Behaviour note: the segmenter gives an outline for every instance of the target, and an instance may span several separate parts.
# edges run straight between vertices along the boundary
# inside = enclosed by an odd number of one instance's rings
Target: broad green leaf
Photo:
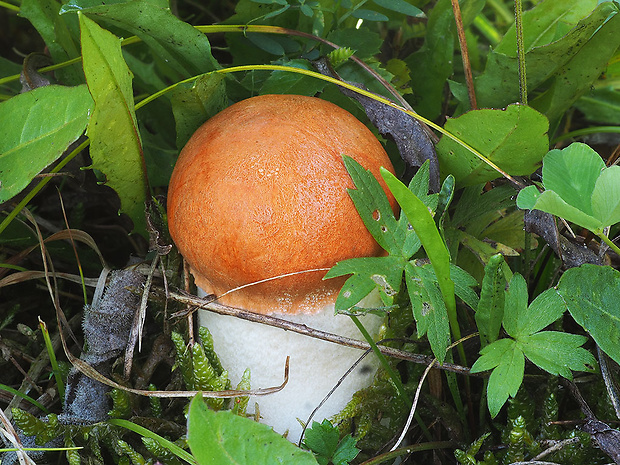
[[[45,168],[60,157],[65,150],[84,132],[94,104],[86,86],[68,87],[49,85],[16,96],[0,104],[0,203],[8,200],[20,192]]]
[[[605,167],[603,160],[591,147],[582,143],[574,143],[561,150],[555,149],[548,152],[543,161],[543,184],[546,190],[554,191],[567,203],[579,209],[590,216],[592,212],[590,199],[594,190],[596,181]]]
[[[511,175],[528,175],[535,171],[548,150],[548,122],[544,115],[529,107],[521,105],[510,105],[504,110],[483,109],[471,111],[457,118],[449,119],[444,128],[477,150],[484,156]],[[436,146],[442,172],[450,172],[461,186],[474,185],[500,177],[499,173],[462,146],[444,136]]]
[[[356,187],[355,189],[348,189],[349,195],[353,201],[357,210],[366,227],[380,246],[393,255],[400,255],[402,244],[404,239],[403,232],[394,216],[392,209],[386,195],[378,181],[371,173],[350,157],[343,156],[344,164]]]
[[[620,36],[617,32],[620,27],[620,15],[618,15],[618,4],[613,2],[604,2],[608,5],[614,5],[616,10],[611,13],[609,18],[570,60],[557,70],[549,87],[545,92],[530,102],[531,106],[544,113],[551,123],[551,127],[555,128],[564,114],[572,105],[575,101],[591,88],[592,83],[596,81],[605,70],[609,61],[613,56],[620,45]]]
[[[192,400],[189,411],[187,440],[192,453],[200,465],[270,465],[276,463],[284,465],[316,465],[317,462],[311,453],[300,449],[274,431],[268,426],[234,414],[229,411],[215,412],[209,409],[198,395]]]
[[[610,267],[585,264],[577,268],[571,268],[564,273],[557,286],[557,291],[566,303],[568,309],[575,321],[589,333],[605,353],[618,363],[620,363],[620,305],[620,272]]]
[[[571,222],[575,223],[592,231],[596,231],[603,227],[602,223],[595,218],[585,213],[581,210],[565,202],[558,194],[553,191],[544,191],[541,194],[535,186],[529,186],[521,190],[517,199],[517,204],[519,208],[532,210],[534,209],[543,211],[563,218]]]
[[[520,192],[517,199],[517,205],[523,209],[538,209],[561,217],[595,232],[620,220],[620,173],[617,167],[606,168],[600,156],[590,147],[581,143],[574,143],[562,150],[551,150],[543,160],[543,184],[546,190],[541,194],[535,186],[529,186]]]
[[[515,273],[509,283],[508,288],[505,292],[505,300],[504,313],[502,322],[507,334],[514,338],[520,334],[521,321],[527,313],[528,299],[528,292],[527,285],[523,276]]]
[[[597,2],[593,0],[548,0],[523,13],[523,20],[524,24],[523,33],[524,48],[526,53],[537,47],[559,40],[569,32],[583,18],[592,12]],[[506,33],[500,44],[494,49],[498,52],[513,56],[517,56],[516,27],[514,23]]]
[[[61,3],[55,0],[22,0],[20,7],[20,15],[28,19],[32,24],[45,42],[55,63],[60,63],[79,56],[80,52],[77,43],[77,24],[73,23],[73,32],[67,18],[63,18],[59,14]],[[66,67],[56,71],[58,77],[64,84],[76,84],[83,83],[83,77],[77,67]]]
[[[426,269],[408,263],[405,268],[407,287],[417,326],[418,338],[426,335],[434,355],[441,364],[446,356],[446,351],[450,343],[450,328],[447,308],[441,293],[437,285],[437,280],[433,273]]]
[[[407,262],[403,258],[396,256],[389,256],[385,257],[375,257],[355,258],[339,262],[326,273],[323,279],[329,279],[341,276],[352,275],[344,284],[337,298],[335,306],[336,311],[341,312],[349,311],[371,292],[375,289],[379,289],[384,304],[391,305],[394,298],[400,290],[404,267]]]
[[[479,304],[478,305],[475,316],[476,325],[480,334],[481,343],[483,347],[490,343],[494,342],[498,337],[504,312],[505,288],[507,280],[502,268],[504,261],[502,254],[493,255],[485,267],[485,272],[481,287]]]
[[[611,225],[620,222],[620,166],[614,165],[603,170],[598,178],[593,192],[591,198],[593,216],[600,220],[603,225]]]
[[[80,14],[83,66],[89,90],[95,102],[95,108],[87,129],[87,134],[91,141],[90,152],[94,167],[106,175],[106,184],[117,192],[121,200],[121,210],[129,215],[133,222],[135,231],[146,235],[145,204],[147,192],[142,152],[142,145],[135,115],[131,74],[124,61],[121,51],[119,38],[98,26],[95,22]]]
[[[449,313],[456,319],[456,306],[454,294],[454,284],[450,277],[450,256],[431,215],[426,205],[417,197],[401,182],[391,173],[381,167],[381,174],[400,206],[418,236],[435,271],[440,290]]]
[[[602,2],[597,8],[594,0],[548,0],[540,3],[527,14],[524,23],[524,31],[532,30],[533,36],[528,41],[534,48],[528,47],[526,57],[528,89],[530,93],[546,81],[580,51],[583,46],[592,38],[601,26],[617,9],[612,2]],[[476,92],[479,106],[500,108],[519,100],[518,58],[514,44],[515,39],[514,26],[497,48],[502,51],[493,50],[489,55],[484,73],[475,80]],[[567,28],[560,23],[570,17],[581,17],[580,21],[567,33],[561,37],[555,37]],[[540,9],[547,10],[544,14],[539,14]],[[539,29],[536,23],[540,23],[542,27]],[[572,22],[566,25],[572,26]]]
[[[210,118],[226,107],[228,102],[224,80],[224,76],[220,74],[211,74],[201,76],[191,84],[177,86],[171,93],[171,101],[176,127],[176,140],[178,149],[182,149],[195,131]]]
[[[172,14],[168,6],[168,2],[143,0],[119,3],[109,2],[103,3],[97,0],[73,0],[62,6],[61,13],[81,11],[91,17],[97,17],[112,25],[123,29],[141,38],[153,51],[155,55],[169,65],[171,69],[186,77],[211,71],[220,67],[211,54],[210,44],[206,36],[187,23],[181,20]]]
[[[554,331],[543,331],[535,334],[520,337],[518,342],[526,357],[540,368],[552,374],[561,376],[567,379],[572,379],[572,371],[591,371],[596,365],[596,361],[593,355],[581,347],[588,339],[584,336]],[[550,291],[556,292],[552,288]]]

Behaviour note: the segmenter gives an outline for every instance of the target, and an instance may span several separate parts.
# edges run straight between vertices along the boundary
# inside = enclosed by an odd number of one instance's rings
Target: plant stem
[[[451,0],[453,10],[454,14],[461,53],[469,100],[471,110],[477,110],[477,104],[472,73],[464,27],[459,2],[458,0]]]
[[[596,232],[596,235],[610,247],[614,252],[620,256],[620,248],[608,237],[602,232]]]
[[[515,18],[516,38],[517,52],[519,71],[520,102],[526,106],[528,102],[527,90],[526,73],[525,51],[522,18],[522,0],[515,0]]]

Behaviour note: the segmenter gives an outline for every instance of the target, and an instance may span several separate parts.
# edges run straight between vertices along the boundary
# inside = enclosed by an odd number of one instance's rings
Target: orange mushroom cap
[[[378,173],[381,166],[393,171],[393,167],[383,147],[369,129],[346,110],[318,98],[295,95],[263,95],[236,103],[210,119],[197,130],[181,152],[170,181],[168,196],[168,216],[170,233],[178,248],[190,265],[196,284],[206,292],[220,296],[230,290],[252,283],[268,280],[224,295],[219,302],[259,313],[311,313],[334,301],[343,282],[340,278],[322,281],[325,270],[345,259],[385,254],[366,229],[346,190],[354,187],[341,156],[347,154],[375,175],[386,192],[394,209],[397,204]],[[269,280],[279,276],[312,269],[324,270]]]

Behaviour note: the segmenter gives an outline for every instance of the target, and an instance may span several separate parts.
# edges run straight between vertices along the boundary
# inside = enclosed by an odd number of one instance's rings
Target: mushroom
[[[168,216],[170,233],[179,250],[189,264],[197,286],[206,294],[218,295],[220,303],[262,314],[268,314],[325,331],[359,339],[361,335],[348,316],[334,314],[334,302],[344,279],[323,280],[326,270],[340,261],[355,257],[378,256],[385,253],[368,232],[347,193],[354,186],[344,166],[342,155],[346,154],[371,171],[383,186],[394,209],[396,204],[378,172],[381,166],[393,171],[391,163],[381,144],[368,128],[347,111],[322,99],[296,95],[262,95],[234,104],[210,119],[198,129],[181,152],[170,181],[168,196]],[[199,321],[213,334],[215,349],[234,384],[246,369],[250,367],[253,388],[280,385],[286,357],[290,356],[289,382],[280,392],[258,398],[260,419],[293,441],[300,439],[301,424],[360,356],[361,351],[276,328],[200,310]],[[317,420],[336,414],[346,405],[354,392],[370,385],[378,364],[371,353],[347,378],[317,413]],[[368,315],[361,319],[369,332],[376,335],[382,323],[379,317]],[[376,297],[368,306],[376,306],[380,300]]]

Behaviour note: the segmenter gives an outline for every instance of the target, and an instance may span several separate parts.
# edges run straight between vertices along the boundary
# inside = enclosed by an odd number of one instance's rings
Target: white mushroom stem
[[[260,421],[273,427],[276,432],[283,434],[292,442],[298,442],[303,428],[300,422],[306,422],[309,416],[346,372],[363,355],[364,351],[317,339],[281,329],[207,311],[199,310],[199,323],[209,329],[213,336],[215,350],[234,387],[239,382],[245,369],[250,368],[252,388],[265,388],[280,385],[287,356],[291,356],[288,384],[280,392],[255,398],[249,403],[248,413],[254,412],[254,402],[259,403]],[[370,385],[378,366],[378,360],[372,352],[355,368],[316,413],[313,420],[319,422],[340,412],[351,399],[354,393]],[[290,315],[273,314],[273,316],[313,328],[351,338],[362,339],[360,331],[347,315],[334,315],[333,305],[323,308],[319,313]],[[379,332],[383,319],[373,314],[359,318],[371,335],[376,336]],[[373,295],[375,302],[366,302],[366,306],[378,305],[377,298]]]

